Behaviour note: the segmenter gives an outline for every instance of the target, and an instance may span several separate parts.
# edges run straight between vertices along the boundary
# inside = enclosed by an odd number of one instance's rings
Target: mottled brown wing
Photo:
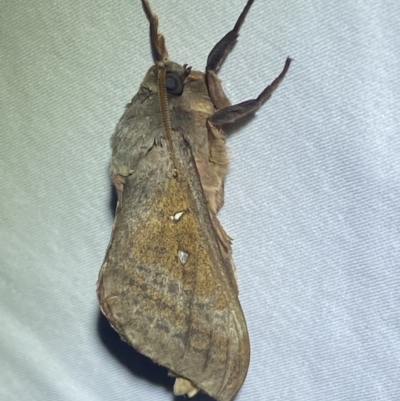
[[[223,262],[191,151],[182,136],[178,135],[174,140],[179,156],[180,167],[178,171],[171,167],[159,189],[155,190],[145,218],[132,217],[131,209],[138,206],[134,191],[136,184],[127,179],[117,212],[112,238],[99,277],[98,294],[102,309],[112,325],[130,345],[179,376],[189,379],[193,384],[219,401],[230,401],[240,388],[246,376],[249,362],[250,350],[246,324],[233,282],[233,274]]]

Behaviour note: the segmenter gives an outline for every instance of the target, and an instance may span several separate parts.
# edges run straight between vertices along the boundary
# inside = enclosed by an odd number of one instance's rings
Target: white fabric
[[[226,91],[235,103],[256,96],[280,71],[288,54],[295,59],[280,89],[248,124],[240,126],[230,140],[232,167],[226,186],[226,203],[219,217],[234,241],[234,256],[240,288],[240,297],[248,324],[252,347],[252,358],[247,379],[236,400],[241,401],[399,400],[400,388],[400,254],[400,25],[400,3],[396,0],[334,1],[256,0],[241,32],[240,40],[221,71]],[[126,103],[131,99],[152,62],[148,38],[148,24],[138,0],[104,1],[1,1],[0,74],[1,263],[0,270],[0,399],[5,401],[148,400],[172,400],[170,384],[162,370],[130,350],[100,317],[94,288],[111,231],[110,185],[107,173],[110,158],[109,139]],[[246,0],[174,1],[152,0],[172,60],[203,70],[209,50],[233,26]]]

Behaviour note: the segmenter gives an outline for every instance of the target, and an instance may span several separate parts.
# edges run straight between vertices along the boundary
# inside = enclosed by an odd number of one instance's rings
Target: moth
[[[248,0],[235,25],[213,48],[208,57],[205,73],[193,70],[187,64],[181,65],[169,60],[164,38],[158,31],[158,21],[147,0],[142,0],[142,5],[150,25],[150,39],[154,65],[148,70],[138,92],[127,106],[112,138],[112,157],[110,174],[118,195],[116,214],[110,242],[99,275],[97,293],[101,309],[113,327],[128,344],[157,363],[166,367],[175,379],[173,390],[175,395],[193,396],[200,390],[219,401],[230,401],[243,385],[249,365],[250,348],[246,322],[239,302],[230,239],[217,218],[217,213],[224,202],[224,180],[228,170],[228,163],[224,125],[233,123],[256,112],[269,98],[284,78],[292,59],[287,58],[283,69],[277,78],[254,99],[232,105],[223,91],[218,75],[218,71],[235,42],[245,18],[254,0]]]

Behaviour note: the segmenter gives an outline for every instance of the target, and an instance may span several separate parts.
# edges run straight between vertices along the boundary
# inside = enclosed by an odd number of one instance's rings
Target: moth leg
[[[269,85],[265,88],[257,98],[245,101],[235,105],[229,106],[217,111],[211,116],[209,117],[208,121],[211,125],[218,126],[229,123],[233,123],[242,118],[256,112],[272,95],[284,78],[289,68],[291,61],[289,57],[286,60],[284,67],[278,77]]]
[[[132,172],[126,164],[113,160],[112,164],[111,164],[109,172],[111,177],[111,179],[117,191],[118,199],[120,200],[123,192],[126,181],[126,180]]]
[[[112,181],[117,191],[118,197],[119,200],[121,196],[123,191],[126,180],[126,177],[123,176],[118,174],[116,174],[112,176]]]
[[[217,75],[218,72],[225,59],[231,50],[239,35],[239,31],[250,8],[254,1],[255,0],[249,0],[240,15],[233,29],[224,36],[214,47],[209,54],[207,61],[206,72],[206,81],[210,97],[217,109],[221,109],[231,105],[229,100],[222,89],[221,83]]]
[[[186,395],[190,398],[196,395],[199,391],[199,389],[193,385],[193,383],[189,380],[181,377],[177,377],[174,384],[173,389],[174,395],[177,396]]]

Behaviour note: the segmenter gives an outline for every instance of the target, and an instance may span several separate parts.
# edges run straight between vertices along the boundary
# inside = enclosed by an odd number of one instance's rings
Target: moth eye
[[[165,81],[167,90],[170,94],[179,96],[182,94],[183,90],[183,82],[182,78],[179,74],[172,72],[168,73],[167,73]]]

